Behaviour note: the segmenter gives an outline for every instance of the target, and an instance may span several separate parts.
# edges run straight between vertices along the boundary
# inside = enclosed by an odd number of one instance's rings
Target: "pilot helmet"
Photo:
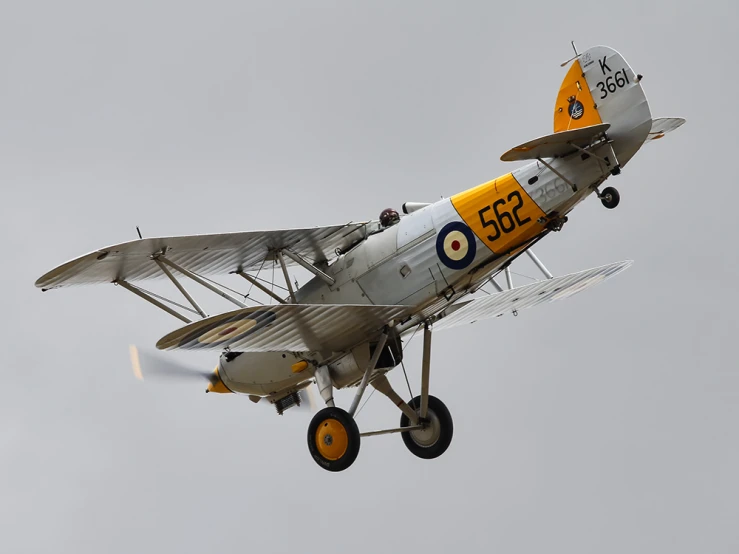
[[[387,227],[391,226],[399,222],[400,218],[398,212],[391,208],[387,208],[381,212],[379,219],[382,226]]]

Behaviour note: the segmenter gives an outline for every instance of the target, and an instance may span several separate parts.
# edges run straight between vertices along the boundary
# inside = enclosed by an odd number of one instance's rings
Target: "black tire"
[[[360,449],[360,434],[355,420],[345,410],[335,407],[327,407],[318,412],[312,419],[307,432],[308,447],[312,457],[320,467],[328,471],[336,472],[345,470],[353,464],[357,457]],[[317,443],[321,438],[323,433],[323,441],[319,444]],[[341,444],[346,441],[345,448],[341,448]]]
[[[611,187],[607,187],[602,191],[601,196],[601,201],[604,207],[608,209],[613,209],[617,207],[620,201],[620,194],[615,188]]]
[[[416,456],[423,459],[433,459],[442,455],[449,448],[453,435],[453,423],[451,415],[444,403],[437,398],[430,395],[428,401],[428,410],[427,419],[432,427],[438,425],[438,434],[433,433],[429,436],[426,430],[401,432],[401,436],[407,448]],[[408,403],[416,412],[420,412],[420,396],[417,396]],[[403,413],[400,420],[400,427],[410,426],[410,419]],[[423,434],[427,434],[428,440],[422,441]]]

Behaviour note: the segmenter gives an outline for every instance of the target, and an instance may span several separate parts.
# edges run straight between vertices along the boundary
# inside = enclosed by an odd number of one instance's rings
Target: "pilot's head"
[[[394,210],[391,207],[382,211],[379,218],[380,222],[383,227],[389,227],[399,222],[400,218],[399,214]]]

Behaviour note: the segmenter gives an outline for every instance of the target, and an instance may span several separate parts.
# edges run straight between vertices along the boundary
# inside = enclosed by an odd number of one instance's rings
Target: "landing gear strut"
[[[361,437],[385,434],[400,433],[407,448],[416,456],[423,459],[432,459],[440,456],[449,448],[453,433],[453,422],[448,409],[438,398],[429,395],[430,358],[431,346],[431,330],[427,325],[424,331],[421,394],[407,403],[395,392],[384,374],[372,375],[388,337],[388,331],[382,334],[365,372],[349,411],[333,406],[333,393],[327,368],[317,368],[316,379],[323,398],[329,406],[316,414],[309,425],[307,436],[308,446],[312,457],[320,467],[333,472],[343,471],[352,465],[359,453]],[[402,412],[399,428],[360,433],[354,418],[357,408],[365,389],[368,384],[389,398]]]

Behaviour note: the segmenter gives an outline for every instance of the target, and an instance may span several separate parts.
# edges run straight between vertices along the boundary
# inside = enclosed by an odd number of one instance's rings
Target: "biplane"
[[[315,384],[326,407],[315,413],[307,429],[309,453],[319,466],[330,471],[346,470],[357,458],[362,437],[398,432],[412,455],[429,460],[445,453],[453,437],[453,419],[444,403],[430,393],[431,333],[509,314],[574,295],[624,271],[633,263],[627,260],[555,278],[531,249],[541,239],[562,229],[575,206],[593,195],[609,210],[619,205],[619,191],[603,183],[620,172],[644,144],[661,138],[684,123],[683,118],[652,118],[641,77],[616,50],[598,45],[572,57],[555,102],[553,133],[511,148],[500,160],[526,163],[503,176],[432,203],[405,202],[400,213],[388,208],[376,220],[308,228],[140,239],[100,249],[59,266],[38,279],[35,285],[43,290],[110,282],[178,318],[185,325],[165,335],[155,346],[161,350],[213,350],[221,353],[215,371],[202,373],[210,393],[241,393],[255,402],[270,402],[280,414],[304,401],[304,389]],[[403,343],[415,331],[423,331],[420,395],[406,401],[394,390],[385,374],[403,363]],[[383,394],[400,410],[400,424],[395,428],[361,433],[354,418],[368,385]],[[235,305],[235,310],[209,316],[183,284],[186,278]],[[544,275],[541,281],[514,287],[510,266],[519,256],[528,256]],[[185,300],[180,304],[146,290],[138,283],[158,277],[169,279]],[[269,301],[255,302],[250,294],[241,294],[212,279],[225,274],[259,292]],[[346,410],[334,405],[334,389],[357,387],[350,406]],[[277,268],[285,283],[280,289],[259,275],[264,266]],[[303,286],[294,286],[289,271],[302,268],[310,278]],[[137,374],[150,359],[133,349],[132,361]],[[485,296],[474,294],[488,284],[497,291]]]

